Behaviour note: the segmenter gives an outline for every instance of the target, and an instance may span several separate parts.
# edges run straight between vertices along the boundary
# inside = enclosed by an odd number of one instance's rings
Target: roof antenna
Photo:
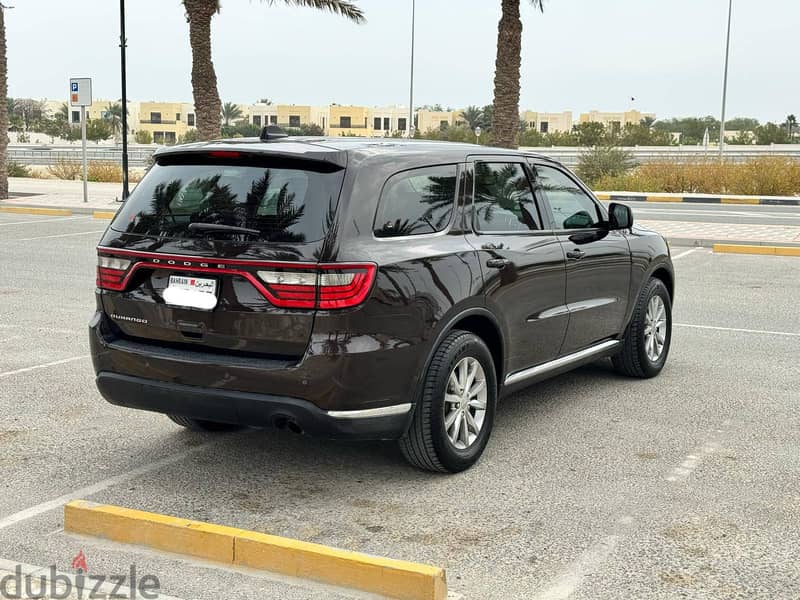
[[[288,135],[283,129],[276,125],[266,125],[262,130],[259,138],[263,141],[267,141],[280,139],[288,137]]]

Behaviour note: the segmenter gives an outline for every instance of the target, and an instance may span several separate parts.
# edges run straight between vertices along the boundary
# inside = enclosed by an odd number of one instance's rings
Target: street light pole
[[[407,134],[409,138],[413,137],[412,133],[414,129],[413,120],[413,112],[414,114],[413,103],[414,77],[414,62],[415,40],[415,0],[412,1],[411,41],[411,52],[410,75],[410,80],[409,113],[407,127]]]
[[[122,176],[123,180],[122,201],[128,200],[129,192],[128,161],[127,124],[127,100],[126,77],[126,46],[127,44],[125,32],[125,0],[120,0],[120,38],[121,60],[121,103],[122,107],[121,112],[122,146]]]
[[[731,28],[732,8],[733,0],[729,0],[729,6],[727,28],[727,34],[724,67],[724,73],[721,116],[719,146],[719,157],[721,161],[724,156],[725,114],[726,116],[726,104],[728,73],[729,57]]]

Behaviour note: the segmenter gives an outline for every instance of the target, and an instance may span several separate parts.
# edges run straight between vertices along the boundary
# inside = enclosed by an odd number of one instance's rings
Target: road
[[[362,598],[366,596],[280,578],[64,534],[59,505],[76,497],[278,534],[375,554],[435,564],[446,568],[450,589],[467,600],[643,598],[800,598],[800,414],[798,410],[800,332],[798,258],[712,254],[708,249],[675,248],[677,291],[673,348],[665,371],[653,380],[620,378],[605,360],[515,394],[500,405],[494,435],[482,460],[468,472],[451,476],[422,473],[407,466],[391,443],[338,443],[263,431],[215,436],[185,432],[162,416],[112,407],[97,394],[87,353],[86,324],[93,309],[94,247],[104,223],[85,217],[54,218],[0,213],[0,456],[4,494],[0,495],[0,559],[67,570],[78,549],[85,553],[91,573],[125,573],[133,562],[139,573],[156,573],[165,593],[182,598]]]
[[[766,225],[793,225],[800,226],[800,207],[761,205],[738,205],[679,203],[648,203],[636,201],[626,203],[633,208],[635,218],[640,218],[644,220],[677,221]]]

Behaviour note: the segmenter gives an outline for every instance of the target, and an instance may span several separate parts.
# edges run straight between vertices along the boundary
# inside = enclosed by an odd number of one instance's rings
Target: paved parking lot
[[[68,570],[73,556],[82,549],[91,573],[126,573],[133,562],[138,572],[157,574],[164,593],[181,598],[362,598],[366,596],[253,572],[238,571],[142,549],[122,547],[63,533],[61,504],[75,497],[273,533],[369,553],[435,564],[446,568],[450,590],[466,599],[649,598],[800,598],[800,367],[800,258],[716,255],[705,249],[673,248],[678,281],[672,356],[660,378],[643,381],[621,378],[603,361],[515,394],[500,405],[493,438],[481,462],[468,472],[451,476],[425,474],[408,467],[391,444],[346,444],[260,431],[216,436],[185,432],[161,416],[108,406],[94,389],[85,327],[93,308],[94,246],[106,222],[85,217],[55,218],[0,213],[0,458],[4,494],[0,495],[0,572],[16,562]]]

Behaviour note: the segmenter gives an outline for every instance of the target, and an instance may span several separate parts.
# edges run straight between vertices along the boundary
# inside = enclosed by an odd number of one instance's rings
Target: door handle
[[[586,253],[580,249],[578,248],[566,252],[567,258],[573,260],[578,260],[584,257]]]
[[[500,258],[487,259],[486,263],[487,267],[492,268],[503,269],[512,264],[511,260]]]

